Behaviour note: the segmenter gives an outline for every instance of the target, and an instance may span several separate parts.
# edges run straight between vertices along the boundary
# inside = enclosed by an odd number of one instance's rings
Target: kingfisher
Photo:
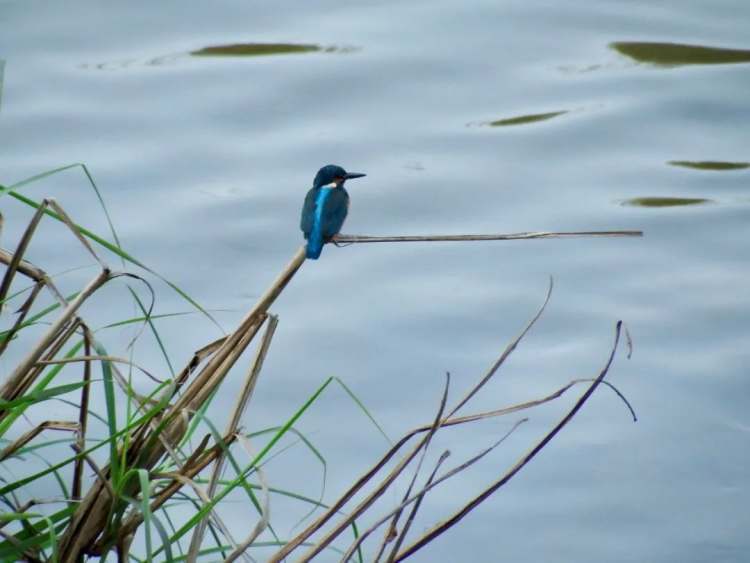
[[[300,227],[307,241],[306,250],[306,257],[312,259],[318,259],[322,251],[323,245],[331,240],[340,230],[348,213],[349,205],[349,196],[343,185],[346,180],[364,177],[366,174],[347,172],[338,165],[329,164],[321,168],[315,176],[312,188],[308,192],[305,199],[301,215]]]

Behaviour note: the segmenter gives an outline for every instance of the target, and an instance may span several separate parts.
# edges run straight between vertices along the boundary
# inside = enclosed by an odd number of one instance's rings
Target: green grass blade
[[[138,427],[149,422],[152,419],[163,412],[163,405],[157,405],[149,410],[142,416],[120,430],[115,434],[78,454],[72,456],[58,463],[53,465],[49,468],[30,475],[15,482],[0,487],[0,496],[8,494],[22,487],[53,472],[53,470],[59,469],[77,460],[89,455],[102,447],[114,441]]]
[[[152,548],[151,529],[153,522],[152,514],[150,508],[150,485],[148,473],[145,469],[138,469],[137,471],[141,492],[141,505],[139,508],[142,514],[143,520],[145,527],[146,559],[147,563],[151,563],[152,559],[151,555],[153,550]],[[168,549],[168,540],[161,545]],[[168,560],[171,559],[171,554],[168,554]]]
[[[38,403],[59,395],[65,394],[78,389],[86,385],[86,382],[77,382],[47,389],[40,391],[29,393],[11,401],[5,401],[0,398],[0,411],[9,410],[22,405],[27,407],[33,404]]]
[[[102,237],[75,223],[76,229],[83,235],[111,252],[123,260],[141,268],[155,276],[170,287],[179,295],[204,315],[223,332],[222,327],[212,315],[195,300],[175,284],[162,276],[123,250],[119,246],[108,241]],[[78,165],[70,165],[46,173],[40,174],[8,187],[0,186],[0,196],[7,194],[31,207],[36,209],[40,207],[39,203],[13,190],[17,188],[50,175],[73,167]],[[62,218],[50,209],[45,209],[45,214],[61,222]]]
[[[115,437],[118,433],[117,428],[116,401],[111,362],[104,360],[100,360],[104,389],[108,431],[109,431],[110,463],[110,472],[113,485],[116,486],[119,482],[121,477],[120,468],[120,460],[118,454],[117,441]],[[107,350],[95,339],[92,344],[97,353],[101,356],[108,356]]]
[[[145,321],[150,328],[169,370],[172,377],[174,378],[175,374],[174,369],[160,335],[153,322],[153,316],[150,314],[137,294],[129,284],[128,289],[144,316]]]
[[[0,437],[5,435],[17,418],[21,416],[29,405],[22,405],[10,412],[7,416],[0,424]],[[50,368],[33,389],[32,393],[41,391],[61,372],[65,364],[50,366]],[[65,354],[65,358],[72,358],[84,345],[83,339],[77,343]]]
[[[154,320],[182,316],[187,316],[195,313],[188,311],[186,312],[169,313],[159,314],[154,314],[149,317],[143,316],[135,317],[115,322],[99,327],[95,332],[102,330],[120,327],[144,322],[148,319]]]
[[[177,541],[195,526],[200,519],[201,519],[235,488],[236,488],[244,477],[257,466],[264,457],[318,398],[331,382],[333,378],[329,377],[305,402],[286,422],[272,439],[263,448],[250,463],[244,469],[237,478],[232,481],[230,485],[217,493],[210,503],[206,503],[197,514],[193,515],[170,539],[171,543]]]
[[[23,556],[23,552],[30,547],[36,547],[43,548],[46,546],[51,546],[53,552],[50,560],[54,562],[58,561],[57,536],[55,527],[51,519],[45,515],[38,513],[20,512],[12,512],[8,513],[0,513],[0,522],[6,522],[19,521],[30,524],[30,529],[42,531],[35,525],[31,525],[30,521],[37,518],[40,520],[39,524],[43,523],[46,530],[45,534],[38,533],[29,538],[35,542],[28,544],[21,542],[16,547],[9,543],[11,547],[7,552],[7,556],[0,555],[3,561],[17,561],[26,560]],[[6,552],[6,549],[0,549],[0,553]]]
[[[40,311],[24,320],[18,327],[17,330],[19,331],[34,324],[49,314],[55,311],[61,307],[60,303],[53,303]],[[79,292],[76,292],[66,297],[67,301],[72,301],[77,297]],[[0,332],[0,339],[5,340],[9,331]]]
[[[392,446],[393,442],[381,426],[376,420],[365,406],[364,404],[339,377],[334,377],[334,379],[355,403],[373,424],[389,444]]]

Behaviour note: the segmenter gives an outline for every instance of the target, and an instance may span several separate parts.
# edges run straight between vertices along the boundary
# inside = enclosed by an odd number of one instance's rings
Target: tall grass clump
[[[448,374],[433,417],[420,426],[408,430],[362,475],[350,484],[334,483],[336,491],[344,491],[328,505],[288,490],[271,489],[262,466],[281,449],[281,440],[293,434],[323,458],[294,426],[331,385],[340,385],[373,422],[374,418],[340,380],[329,378],[273,428],[265,430],[266,442],[256,451],[252,444],[257,435],[239,427],[240,416],[252,405],[253,393],[279,321],[269,309],[306,260],[300,248],[231,332],[195,350],[177,370],[173,369],[156,322],[154,280],[165,283],[198,314],[213,322],[212,314],[180,288],[123,250],[94,180],[85,165],[72,165],[47,172],[9,186],[0,186],[0,195],[35,209],[33,216],[11,250],[0,249],[0,261],[5,267],[0,289],[4,325],[0,337],[0,353],[9,367],[0,379],[0,499],[5,510],[0,516],[0,560],[77,562],[90,558],[113,556],[119,561],[250,560],[251,549],[264,547],[270,561],[310,561],[325,553],[337,560],[402,561],[444,533],[511,479],[555,437],[601,384],[616,390],[605,380],[620,340],[622,323],[615,324],[613,344],[598,375],[575,381],[539,399],[486,411],[470,411],[471,405],[543,313],[553,285],[539,311],[472,386],[453,398]],[[521,412],[557,399],[579,383],[586,388],[562,418],[509,467],[496,469],[497,478],[477,494],[467,495],[462,506],[452,514],[428,515],[437,523],[429,529],[411,529],[426,496],[466,469],[482,461],[526,419],[516,420],[504,435],[470,457],[451,464],[446,450],[433,463],[426,455],[444,429]],[[98,271],[72,293],[65,296],[42,266],[26,261],[27,251],[42,221],[54,221],[96,261]],[[23,193],[23,188],[71,168],[81,170],[111,227],[106,238],[76,223],[75,218],[53,199],[34,200]],[[138,326],[137,338],[151,337],[167,359],[162,369],[144,368],[132,354],[125,358],[112,354],[99,334],[106,327]],[[105,327],[91,327],[84,311],[104,287],[120,283],[124,301],[134,304],[135,316],[111,320]],[[271,520],[272,493],[308,504],[320,512],[292,537],[281,537]],[[235,537],[219,510],[231,495],[241,497],[256,514],[241,537]],[[214,422],[226,414],[211,402],[231,370],[243,383],[223,429]],[[376,502],[398,482],[407,484],[399,500],[386,511]],[[134,384],[133,372],[141,372],[149,388]],[[64,405],[65,419],[46,419]]]

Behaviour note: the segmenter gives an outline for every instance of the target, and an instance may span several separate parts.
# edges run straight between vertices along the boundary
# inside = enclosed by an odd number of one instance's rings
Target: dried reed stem
[[[408,487],[402,498],[402,503],[409,497],[415,485],[429,448],[432,439],[440,428],[447,401],[450,384],[450,374],[446,372],[446,380],[440,404],[432,425],[426,437],[422,450],[422,454],[413,473],[412,478]],[[398,524],[402,511],[398,510],[394,514],[391,522],[383,537],[380,547],[374,561],[377,563],[384,552],[388,543],[397,535]]]
[[[90,393],[90,384],[92,375],[91,370],[91,362],[84,362],[83,379],[84,385],[81,390],[81,396],[79,410],[79,428],[76,440],[76,444],[81,452],[85,449],[88,424],[88,416]],[[76,501],[81,499],[82,491],[83,467],[84,460],[78,457],[74,463],[73,480],[71,490],[71,499]],[[86,325],[82,323],[84,343],[84,355],[90,355],[93,338],[89,329]]]
[[[30,263],[24,260],[20,260],[17,265],[17,271],[23,274],[36,282],[46,281],[48,278],[44,271]],[[10,265],[14,258],[15,254],[3,249],[0,249],[0,262],[8,266]]]
[[[176,473],[154,474],[155,479],[168,479],[172,481],[162,489],[151,502],[150,509],[152,513],[159,509],[166,502],[181,488],[182,484],[178,476],[183,476],[192,479],[212,462],[216,460],[218,456],[223,455],[224,449],[230,446],[236,439],[236,435],[223,436],[223,444],[217,444],[207,451],[198,459],[189,461]],[[143,516],[139,511],[131,515],[121,526],[117,536],[124,537],[134,533],[143,520]]]
[[[151,469],[167,450],[160,440],[166,437],[167,442],[174,444],[178,442],[187,427],[186,415],[196,411],[218,386],[253,338],[265,319],[268,309],[305,261],[305,248],[301,247],[281,273],[241,321],[237,329],[221,342],[204,367],[179,398],[168,409],[163,417],[164,423],[153,430],[146,426],[142,427],[131,444],[127,458],[134,467]],[[85,497],[64,533],[60,543],[61,561],[73,563],[94,543],[103,530],[109,508],[108,503],[98,500],[103,484],[97,482]],[[112,538],[102,538],[96,543],[99,550],[105,550]],[[129,487],[137,486],[134,481]]]
[[[423,547],[428,543],[454,525],[511,479],[544,448],[565,425],[572,419],[601,383],[608,372],[613,361],[618,345],[623,321],[618,321],[616,325],[614,342],[609,356],[603,368],[598,376],[563,418],[526,454],[509,470],[495,482],[474,498],[447,520],[438,524],[426,532],[417,540],[407,547],[396,556],[395,562],[402,561]]]
[[[237,399],[231,418],[225,431],[226,436],[236,432],[242,415],[252,395],[278,323],[278,317],[270,314],[264,335],[251,366],[241,392]],[[197,556],[204,536],[208,519],[204,518],[196,525],[188,552],[187,561],[191,563],[197,560]],[[220,456],[214,465],[207,490],[207,496],[210,500],[214,495],[224,466],[225,456]]]
[[[637,230],[614,230],[612,231],[537,232],[526,232],[506,234],[478,234],[444,235],[404,236],[381,236],[349,235],[339,234],[334,237],[333,242],[339,244],[369,243],[384,242],[432,242],[436,241],[447,242],[504,240],[517,240],[555,238],[604,237],[643,237],[643,231]]]
[[[270,559],[268,563],[278,563],[325,525],[333,516],[337,514],[350,499],[374,477],[380,470],[417,431],[406,435],[395,445],[369,470],[361,477],[325,512],[295,537],[286,544]],[[412,448],[375,490],[358,505],[350,514],[351,518],[347,517],[325,536],[321,542],[302,556],[308,558],[313,556],[334,539],[350,522],[354,518],[374,502],[396,478],[418,453],[427,441],[427,437],[422,437],[420,441]],[[553,286],[552,279],[544,301],[539,310],[519,334],[504,350],[488,371],[472,389],[467,393],[441,422],[441,426],[447,425],[449,419],[473,397],[495,374],[500,367],[540,317],[550,299]],[[419,431],[429,431],[430,425]]]

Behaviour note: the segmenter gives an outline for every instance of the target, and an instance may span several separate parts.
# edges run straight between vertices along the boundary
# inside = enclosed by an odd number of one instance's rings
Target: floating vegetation
[[[210,46],[190,52],[190,55],[202,57],[250,57],[280,55],[297,54],[317,52],[348,52],[354,50],[350,48],[332,46],[326,47],[315,44],[271,43],[239,43],[224,45]]]
[[[272,43],[239,43],[223,45],[209,46],[194,51],[168,54],[153,57],[146,59],[125,59],[117,61],[108,61],[97,63],[85,63],[78,66],[84,69],[103,70],[107,71],[116,70],[126,70],[133,67],[166,66],[188,60],[191,57],[255,57],[312,53],[346,53],[355,52],[357,48],[349,46],[324,46],[313,44]]]
[[[674,166],[707,171],[725,171],[738,170],[750,168],[750,163],[746,162],[711,161],[668,161],[667,164]]]
[[[502,119],[489,122],[483,122],[481,125],[494,127],[522,125],[532,123],[548,120],[559,116],[568,113],[568,109],[562,111],[558,111],[534,114],[530,114],[507,118]]]
[[[615,42],[610,44],[611,48],[635,61],[660,66],[673,66],[719,64],[733,64],[750,62],[750,50],[733,49],[662,42]]]
[[[714,203],[714,201],[706,198],[692,198],[670,197],[640,197],[622,201],[622,205],[631,206],[657,208],[667,207],[686,206]]]

